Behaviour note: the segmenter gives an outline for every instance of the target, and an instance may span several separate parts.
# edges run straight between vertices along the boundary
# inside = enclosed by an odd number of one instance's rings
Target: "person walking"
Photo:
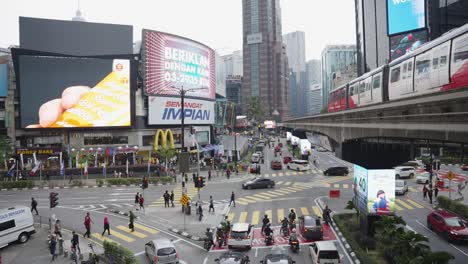
[[[170,199],[172,207],[176,207],[174,205],[174,193],[172,189],[170,196]]]
[[[202,221],[203,215],[203,209],[201,204],[201,202],[198,206],[197,212],[199,216],[199,221]]]
[[[56,236],[52,234],[50,240],[49,249],[52,256],[52,261],[54,261],[57,256],[56,251],[56,246],[57,242],[56,240]]]
[[[433,191],[431,185],[428,191],[428,195],[430,203],[431,204],[432,204],[433,196]]]
[[[72,231],[72,237],[71,241],[72,247],[75,251],[76,253],[76,249],[81,255],[81,250],[79,246],[79,239],[78,234],[74,231]]]
[[[437,186],[438,185],[435,185],[434,190],[434,196],[437,200],[439,190]]]
[[[104,219],[104,229],[102,233],[102,235],[103,237],[107,229],[107,231],[109,236],[111,235],[110,232],[110,225],[109,220],[107,216],[105,216]]]
[[[168,192],[168,190],[166,190],[163,196],[165,204],[165,207],[169,207],[169,204],[170,196]]]
[[[142,194],[140,194],[139,201],[139,206],[140,210],[144,210],[144,198]]]
[[[132,231],[130,232],[134,232],[134,224],[135,216],[131,210],[129,212],[129,229]]]
[[[213,198],[210,194],[210,202],[209,207],[209,211],[210,213],[212,209],[213,213],[214,213],[215,209],[214,211],[214,203]]]
[[[230,178],[231,172],[229,168],[227,168],[226,170],[226,174],[228,181]]]
[[[423,193],[423,200],[426,200],[427,198],[428,189],[424,183],[423,190],[422,189]]]
[[[189,183],[188,182],[188,176],[185,172],[184,174],[185,184]]]
[[[93,223],[93,222],[90,217],[90,213],[88,212],[87,212],[85,217],[84,224],[86,229],[86,233],[82,236],[86,238],[86,235],[89,239],[90,237],[91,223]]]
[[[36,215],[38,215],[37,206],[38,204],[34,197],[32,197],[31,200],[31,214],[34,210],[36,213]]]
[[[54,234],[60,236],[60,238],[62,238],[61,227],[61,225],[60,220],[57,219],[55,224],[54,227]]]
[[[139,203],[139,199],[140,195],[138,191],[135,196],[135,200],[134,201],[136,209],[137,211],[138,209]]]
[[[209,169],[208,172],[208,179],[210,182],[211,178],[211,169]]]
[[[236,207],[235,202],[235,194],[233,190],[231,194],[229,206],[231,206],[232,202],[235,208]]]

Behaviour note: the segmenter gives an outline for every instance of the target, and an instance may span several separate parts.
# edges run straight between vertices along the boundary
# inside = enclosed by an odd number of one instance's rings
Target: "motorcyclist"
[[[270,226],[270,223],[268,223],[265,228],[264,231],[266,237],[270,236],[273,232],[273,231]]]
[[[205,234],[207,238],[207,239],[213,243],[214,243],[213,240],[213,233],[211,229],[209,228],[207,228]]]
[[[216,233],[216,236],[219,243],[219,246],[222,246],[222,241],[224,241],[224,234],[222,225],[220,225],[222,224],[218,225]]]
[[[289,240],[289,243],[290,245],[292,241],[299,241],[298,238],[296,231],[296,229],[292,229]]]
[[[263,219],[262,222],[263,224],[261,229],[261,233],[263,233],[265,228],[267,225],[268,223],[269,225],[270,221],[268,217],[269,216],[265,214]]]
[[[283,217],[285,218],[281,221],[282,226],[281,227],[282,230],[285,229],[289,228],[288,227],[288,221],[287,217]]]
[[[291,213],[290,211],[288,218],[289,216],[289,221],[291,226],[293,226],[293,225],[295,222],[296,218],[296,214],[294,210],[295,209],[291,209]]]
[[[331,219],[330,215],[332,211],[330,210],[332,209],[329,209],[328,205],[326,205],[324,210],[323,211],[323,215],[326,222],[329,223],[327,222],[331,220]]]

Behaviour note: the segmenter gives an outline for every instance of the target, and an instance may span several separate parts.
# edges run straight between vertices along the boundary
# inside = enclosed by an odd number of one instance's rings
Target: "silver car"
[[[145,244],[145,253],[151,263],[158,264],[179,263],[179,258],[177,250],[172,242],[168,239],[163,238],[154,240],[153,240]]]

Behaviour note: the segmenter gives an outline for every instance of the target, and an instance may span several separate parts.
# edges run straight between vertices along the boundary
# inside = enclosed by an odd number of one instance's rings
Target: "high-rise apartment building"
[[[243,76],[242,87],[244,109],[249,109],[250,98],[258,97],[262,110],[264,119],[273,119],[277,118],[282,119],[289,116],[287,92],[288,81],[287,62],[285,47],[282,41],[281,14],[280,0],[242,0],[243,16]]]
[[[243,62],[242,51],[238,50],[239,51],[233,51],[233,53],[231,54],[225,55],[223,56],[225,68],[226,76],[242,76],[243,74]]]
[[[435,39],[450,30],[468,23],[468,1],[464,0],[422,0],[402,1],[384,0],[380,1],[370,0],[355,0],[356,28],[357,60],[358,77],[359,76],[403,55],[416,47],[422,43]],[[387,17],[394,18],[397,22],[401,14],[408,11],[412,20],[416,21],[420,19],[422,20],[419,26],[406,28],[395,27]],[[411,21],[406,21],[405,25],[412,25]]]
[[[283,41],[286,46],[286,52],[288,60],[290,76],[289,83],[289,95],[290,115],[294,117],[298,117],[307,115],[307,101],[305,95],[308,89],[308,84],[306,72],[305,53],[305,33],[301,31],[296,31],[283,35]]]
[[[355,71],[356,67],[356,45],[327,45],[323,51],[321,56],[322,66],[322,107],[328,106],[329,94],[335,87],[340,85],[337,82],[340,77],[339,83],[343,83],[343,76],[350,80],[357,75]]]
[[[236,115],[240,115],[243,113],[242,106],[241,101],[242,103],[242,77],[238,75],[231,75],[227,77],[226,82],[226,98],[228,102],[233,102],[236,106]]]
[[[307,115],[312,115],[319,114],[322,108],[322,93],[321,88],[322,90],[321,77],[321,61],[315,59],[307,61],[306,66],[306,71],[307,79],[308,83],[306,93],[306,103]]]

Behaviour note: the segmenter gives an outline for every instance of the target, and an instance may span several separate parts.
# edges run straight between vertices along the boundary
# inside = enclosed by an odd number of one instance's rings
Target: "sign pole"
[[[449,199],[451,199],[451,183],[455,175],[454,174],[452,171],[448,171],[447,173],[447,177],[449,180]]]

